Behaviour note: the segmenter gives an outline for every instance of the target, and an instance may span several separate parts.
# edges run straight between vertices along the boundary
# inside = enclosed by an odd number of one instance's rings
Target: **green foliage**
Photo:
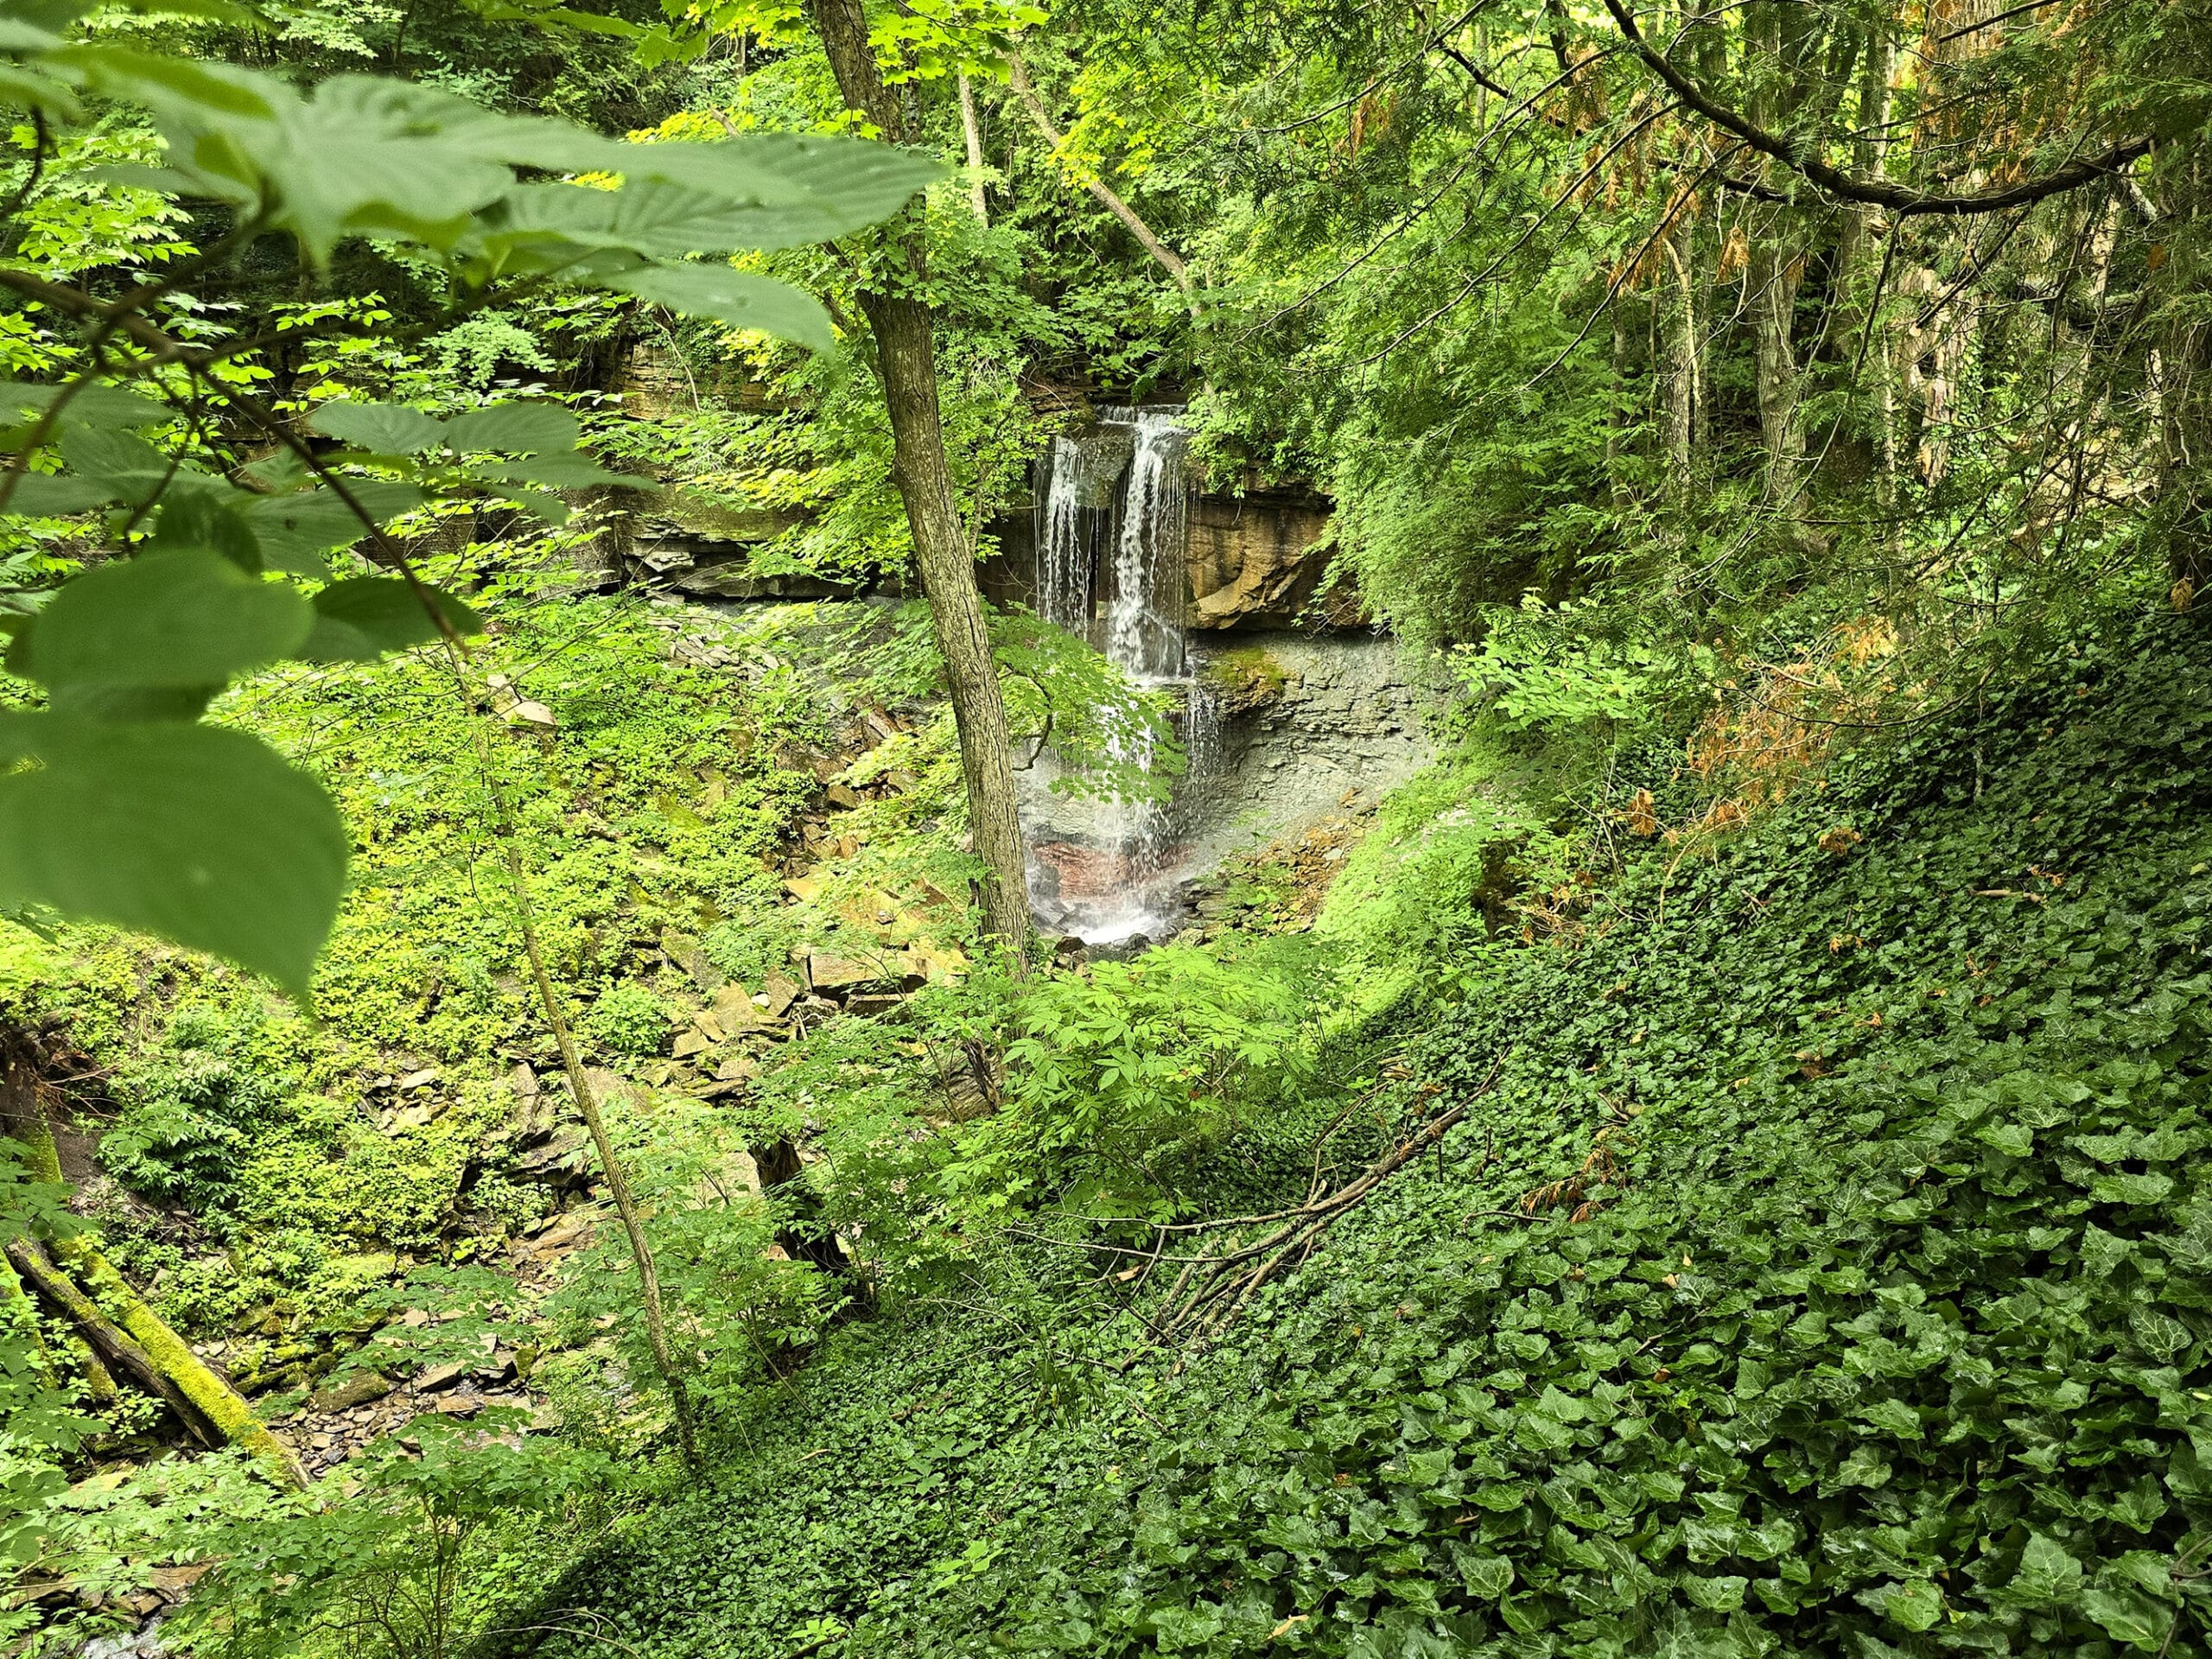
[[[255,1052],[250,1031],[237,1031],[212,1007],[186,1007],[174,1017],[162,1050],[133,1061],[116,1085],[125,1111],[102,1140],[103,1166],[135,1191],[204,1214],[227,1207],[234,1197],[232,1185],[271,1113],[283,1102],[283,1090],[267,1067],[267,1054]]]
[[[632,981],[611,988],[595,1001],[582,1023],[588,1036],[609,1054],[634,1058],[657,1054],[667,1040],[670,1027],[668,1011],[650,989]]]
[[[139,556],[82,575],[17,630],[10,665],[47,688],[49,712],[14,716],[0,811],[0,887],[11,899],[150,931],[264,972],[299,996],[334,914],[345,874],[346,840],[327,798],[253,739],[190,723],[231,677],[290,657],[357,660],[470,625],[467,607],[408,584],[354,578],[308,601],[264,569],[319,569],[321,555],[432,493],[486,490],[561,523],[569,510],[550,489],[631,481],[579,460],[575,417],[543,404],[512,403],[470,410],[442,423],[406,406],[342,400],[316,412],[317,427],[355,447],[326,461],[294,437],[244,493],[194,457],[135,434],[194,410],[175,381],[137,370],[173,406],[114,389],[131,371],[97,351],[67,386],[23,388],[17,405],[39,410],[6,444],[18,459],[0,488],[0,512],[53,517],[118,504],[105,530],[120,552],[148,525]],[[936,172],[926,160],[843,139],[758,134],[714,143],[623,144],[553,119],[510,118],[420,82],[337,74],[302,93],[282,78],[69,34],[83,6],[37,7],[11,25],[6,96],[38,115],[30,139],[42,167],[51,126],[86,118],[74,88],[144,108],[164,146],[167,166],[138,171],[138,184],[228,205],[237,226],[208,256],[232,262],[263,233],[286,232],[318,271],[347,239],[369,235],[410,245],[440,264],[462,311],[488,305],[496,284],[556,276],[827,348],[827,315],[810,298],[758,275],[683,263],[692,254],[781,248],[840,235],[887,214]],[[150,283],[110,310],[94,295],[24,278],[15,289],[90,327],[149,307],[167,286]],[[235,401],[219,360],[147,324],[158,359],[186,361],[200,395]],[[519,182],[516,169],[618,175],[621,186]],[[410,481],[403,498],[338,474],[365,464]],[[245,425],[286,437],[251,403],[237,405]],[[66,476],[34,465],[59,453]],[[324,487],[299,499],[309,471]]]
[[[1135,962],[1096,963],[1085,976],[1046,979],[1023,995],[1014,1016],[1017,1035],[1007,1046],[1008,1106],[988,1132],[987,1169],[1016,1151],[1034,1172],[997,1184],[1004,1199],[1020,1199],[1033,1181],[1074,1209],[1122,1214],[1176,1200],[1180,1164],[1231,1134],[1255,1113],[1283,1101],[1312,1071],[1298,1018],[1303,1009],[1294,989],[1250,964],[1230,968],[1192,949],[1163,946]]]
[[[848,1625],[847,1651],[1244,1652],[1288,1641],[1315,1653],[1702,1651],[2203,1652],[2196,1550],[2211,1521],[2200,1491],[2202,1184],[2190,1173],[2202,1116],[2203,781],[2212,760],[2205,649],[2191,624],[2155,620],[2042,652],[1981,709],[1871,747],[1779,807],[1720,857],[1634,859],[1615,893],[1622,919],[1574,947],[1491,952],[1456,1012],[1422,1008],[1395,1034],[1447,1103],[1497,1077],[1435,1167],[1408,1166],[1211,1350],[1126,1359],[1143,1327],[1061,1249],[982,1258],[950,1322],[913,1321],[827,1353],[799,1383],[787,1436],[730,1497],[656,1518],[555,1592],[621,1616],[623,1638],[665,1654],[777,1655],[810,1619]],[[1053,1018],[1017,1066],[1113,1090],[1115,1006],[1076,981],[1039,988]],[[1087,1370],[1099,1390],[1074,1418],[1053,1404]],[[1818,841],[1840,823],[1863,836],[1839,856]],[[1975,787],[1974,752],[2016,756]]]
[[[1550,610],[1532,593],[1515,609],[1497,607],[1485,612],[1480,644],[1458,651],[1453,665],[1498,724],[1513,732],[1539,729],[1557,739],[1578,726],[1596,722],[1616,741],[1653,716],[1663,717],[1676,681],[1694,680],[1700,665],[1710,678],[1711,652],[1694,652],[1692,664],[1681,664],[1662,648],[1638,639],[1590,637],[1575,626],[1580,620],[1572,604]]]

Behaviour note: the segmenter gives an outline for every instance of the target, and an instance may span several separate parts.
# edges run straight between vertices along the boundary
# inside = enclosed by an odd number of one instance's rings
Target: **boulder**
[[[766,1019],[772,1021],[780,1020],[804,988],[782,974],[772,970],[766,976],[764,988],[768,1000],[764,1011]]]
[[[814,953],[804,958],[809,986],[817,992],[848,991],[855,988],[897,981],[905,976],[906,966],[902,957],[895,956],[885,958],[841,956],[825,953]]]
[[[326,1387],[311,1395],[310,1404],[316,1412],[328,1414],[344,1411],[390,1395],[396,1384],[375,1370],[362,1370]]]

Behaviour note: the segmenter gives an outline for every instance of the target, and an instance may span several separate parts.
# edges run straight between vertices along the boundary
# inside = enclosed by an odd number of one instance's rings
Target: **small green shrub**
[[[631,1058],[645,1058],[658,1052],[669,1037],[670,1018],[666,1006],[645,985],[626,982],[602,994],[584,1017],[582,1033],[606,1053]]]

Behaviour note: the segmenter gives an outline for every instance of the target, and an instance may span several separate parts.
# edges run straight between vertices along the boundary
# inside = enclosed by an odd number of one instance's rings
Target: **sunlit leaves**
[[[195,723],[111,723],[48,715],[8,716],[0,742],[35,764],[0,780],[0,898],[156,934],[264,974],[296,995],[304,995],[314,959],[334,918],[342,889],[349,842],[335,809],[321,788],[254,738]]]
[[[60,704],[76,691],[140,687],[170,689],[219,685],[235,674],[284,658],[305,639],[314,619],[308,601],[288,585],[247,575],[231,560],[209,551],[179,551],[108,564],[65,586],[17,638],[9,666],[47,685]]]

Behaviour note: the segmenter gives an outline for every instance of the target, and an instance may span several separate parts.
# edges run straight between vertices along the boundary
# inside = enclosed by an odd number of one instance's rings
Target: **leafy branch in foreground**
[[[627,481],[576,455],[576,422],[553,406],[516,404],[468,411],[443,423],[401,406],[338,403],[316,412],[313,425],[350,447],[327,457],[214,370],[217,354],[164,331],[149,313],[181,279],[175,270],[111,298],[3,268],[0,283],[83,332],[85,368],[65,385],[9,387],[0,516],[101,515],[111,558],[46,595],[16,601],[10,668],[45,688],[47,705],[0,722],[0,900],[148,931],[264,973],[300,999],[343,889],[348,836],[323,791],[255,739],[200,721],[211,700],[233,678],[287,660],[355,661],[474,629],[467,606],[403,574],[331,579],[327,556],[435,494],[490,493],[558,522],[558,488]],[[237,227],[195,264],[220,265],[270,232],[289,235],[315,270],[343,239],[370,235],[427,253],[443,270],[456,314],[552,283],[598,288],[820,348],[832,340],[827,315],[812,298],[766,277],[691,256],[771,250],[844,234],[888,213],[938,170],[924,159],[855,139],[759,135],[716,143],[621,143],[557,120],[499,115],[436,88],[372,77],[339,76],[304,94],[266,74],[67,36],[86,5],[48,0],[0,10],[0,96],[34,113],[41,158],[56,127],[89,120],[87,100],[123,100],[147,110],[168,151],[166,168],[135,170],[132,183],[227,206]],[[199,415],[212,404],[278,453],[209,468],[154,439],[182,416],[179,370]],[[524,175],[590,175],[592,182],[524,181]],[[283,575],[326,582],[312,598]]]

